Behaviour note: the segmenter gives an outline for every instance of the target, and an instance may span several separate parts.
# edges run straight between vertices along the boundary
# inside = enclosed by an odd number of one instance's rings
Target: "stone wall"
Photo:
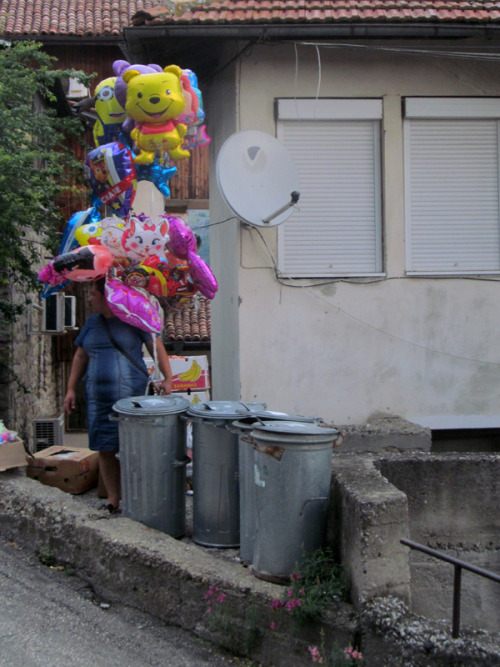
[[[63,385],[60,368],[54,362],[52,335],[33,332],[40,330],[41,320],[40,313],[32,305],[28,305],[26,310],[12,326],[4,324],[0,333],[0,417],[7,428],[17,431],[31,450],[33,446],[33,434],[32,423],[35,418],[56,416],[61,414],[63,401],[62,390]],[[11,290],[10,295],[20,302],[25,300],[24,295],[14,295]],[[32,295],[33,302],[39,304],[39,295]]]

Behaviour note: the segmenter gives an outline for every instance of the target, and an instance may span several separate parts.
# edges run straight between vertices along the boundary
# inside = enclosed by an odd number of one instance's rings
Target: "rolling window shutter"
[[[317,119],[280,119],[278,125],[278,137],[290,153],[298,169],[301,194],[297,211],[278,231],[279,253],[278,267],[282,275],[297,277],[326,277],[348,275],[372,275],[382,270],[381,225],[380,139],[380,120],[363,119],[352,120],[321,118]]]
[[[439,118],[405,120],[405,183],[407,258],[408,273],[492,273],[500,270],[498,121],[494,119],[443,119]]]

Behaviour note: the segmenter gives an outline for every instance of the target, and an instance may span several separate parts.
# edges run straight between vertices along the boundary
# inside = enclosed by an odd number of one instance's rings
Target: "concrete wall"
[[[331,509],[327,539],[336,552],[336,556],[343,566],[350,588],[352,601],[358,609],[368,600],[378,597],[396,596],[409,604],[410,596],[410,573],[406,549],[400,543],[401,537],[408,537],[408,504],[405,494],[387,481],[375,467],[371,458],[366,455],[334,455],[332,465]]]
[[[500,572],[500,456],[484,454],[419,454],[415,456],[382,458],[376,463],[384,477],[406,495],[408,502],[410,539],[497,574]],[[410,564],[412,611],[432,619],[451,618],[454,566],[416,551],[410,551]],[[500,624],[500,585],[463,570],[462,577],[461,617],[462,624],[497,632]]]
[[[237,100],[239,85],[233,68],[227,68],[220,73],[203,92],[207,119],[212,119],[208,128],[211,139],[210,170],[210,265],[218,281],[219,289],[212,303],[212,334],[211,338],[212,362],[212,399],[217,400],[251,400],[252,397],[240,389],[239,289],[239,263],[240,225],[225,202],[217,185],[216,170],[216,162],[218,151],[228,137],[239,129],[239,122]],[[232,53],[226,56],[229,61]]]
[[[332,465],[332,509],[329,522],[328,537],[345,569],[351,588],[352,601],[358,607],[375,598],[393,596],[411,604],[412,612],[430,619],[444,619],[451,628],[452,614],[454,569],[452,565],[401,545],[399,540],[404,537],[496,574],[500,573],[500,456],[493,454],[434,454],[423,452],[400,454],[334,454]],[[475,628],[497,633],[500,620],[500,587],[497,583],[462,570],[461,628]]]
[[[383,99],[382,143],[384,256],[387,279],[372,283],[335,281],[321,287],[308,280],[296,281],[293,287],[278,283],[269,253],[277,254],[277,228],[261,231],[233,222],[211,228],[212,265],[221,286],[213,310],[214,397],[263,400],[273,409],[305,414],[318,414],[333,424],[363,424],[377,410],[424,424],[430,416],[452,427],[459,415],[477,426],[486,420],[499,421],[500,381],[498,287],[494,280],[411,278],[405,276],[402,97],[409,96],[499,96],[498,64],[484,61],[458,60],[359,50],[319,48],[321,71],[315,46],[287,45],[254,46],[251,52],[217,77],[217,83],[211,85],[207,116],[212,137],[211,221],[223,220],[229,212],[221,200],[214,178],[214,161],[224,139],[236,129],[257,129],[276,135],[273,104],[277,97],[374,97]]]

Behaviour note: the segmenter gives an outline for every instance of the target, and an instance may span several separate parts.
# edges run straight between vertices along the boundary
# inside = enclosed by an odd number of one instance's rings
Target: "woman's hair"
[[[105,293],[105,278],[100,278],[94,282],[96,288],[104,297]]]

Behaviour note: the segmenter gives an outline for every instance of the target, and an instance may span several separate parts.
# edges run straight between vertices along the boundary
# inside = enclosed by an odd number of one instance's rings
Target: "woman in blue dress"
[[[167,353],[159,336],[153,341],[151,334],[128,324],[112,315],[104,294],[104,279],[92,284],[90,300],[94,313],[88,317],[75,341],[77,347],[72,364],[64,404],[68,415],[75,407],[76,396],[75,387],[85,375],[85,389],[88,427],[89,449],[99,452],[99,472],[108,496],[104,507],[111,513],[118,510],[120,499],[120,466],[116,455],[119,450],[118,433],[118,424],[109,420],[113,405],[120,399],[145,394],[148,378],[148,373],[142,355],[142,348],[144,344],[153,357],[155,343],[158,366],[165,379],[156,387],[169,395],[172,390],[172,373]],[[113,344],[111,337],[119,346]],[[127,356],[118,347],[127,352]]]

